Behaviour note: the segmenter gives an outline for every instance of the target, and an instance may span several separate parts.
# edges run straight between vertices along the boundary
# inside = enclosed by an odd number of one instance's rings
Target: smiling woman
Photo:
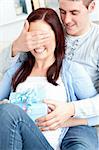
[[[37,118],[45,115],[48,113],[48,109],[47,105],[43,103],[43,100],[48,98],[52,99],[53,98],[59,101],[61,100],[65,102],[67,99],[67,97],[60,73],[61,67],[65,52],[65,49],[64,44],[65,46],[64,34],[63,30],[62,25],[57,14],[54,10],[47,8],[39,8],[31,13],[28,17],[27,19],[29,24],[29,30],[31,33],[36,32],[48,32],[50,36],[49,37],[47,41],[42,45],[39,44],[37,48],[31,50],[31,51],[27,52],[27,57],[23,64],[18,63],[18,65],[19,69],[17,70],[17,67],[13,66],[8,70],[8,76],[12,74],[14,74],[13,76],[11,86],[9,83],[9,89],[6,85],[6,92],[1,92],[0,90],[0,99],[2,99],[6,98],[10,94],[9,98],[10,102],[22,108],[28,115],[28,124],[31,124],[31,118],[32,120],[32,124]],[[67,128],[60,128],[54,131],[49,131],[43,132],[44,135],[49,143],[47,147],[47,148],[57,150],[55,149],[59,149],[62,139],[67,130]],[[18,138],[16,134],[16,138],[18,141],[16,140],[16,144],[22,137],[26,142],[28,138],[33,140],[34,135],[32,134],[32,130],[37,127],[32,125],[31,126],[32,126],[30,130],[31,133],[26,133],[29,135],[25,136],[23,135],[23,131],[18,131],[21,133]],[[33,141],[30,145],[30,142],[27,143],[22,141],[21,144],[19,142],[19,149],[24,146],[26,148],[28,145],[28,149],[32,149],[30,147],[34,145]],[[8,147],[7,142],[4,146],[3,143],[0,148],[3,149],[8,150]],[[36,149],[40,149],[39,142],[37,142],[35,150]],[[37,134],[44,138],[43,135],[40,133]],[[9,146],[9,150],[10,150],[12,145]],[[16,149],[16,145],[14,145],[15,147]],[[7,134],[6,137],[8,138]],[[9,90],[12,89],[12,91]],[[15,72],[16,69],[17,71]],[[10,118],[9,121],[11,120]],[[8,141],[9,142],[10,138]]]
[[[48,98],[52,98],[52,97],[59,101],[61,100],[66,101],[65,88],[62,82],[61,77],[59,77],[61,65],[62,65],[62,61],[64,57],[65,52],[64,43],[64,35],[61,23],[60,22],[57,14],[51,9],[43,8],[41,8],[31,13],[27,19],[30,25],[29,27],[29,31],[33,32],[33,31],[37,32],[38,31],[49,32],[50,37],[48,41],[43,45],[39,45],[38,48],[34,49],[30,52],[27,53],[28,57],[24,64],[20,68],[15,75],[13,79],[13,88],[15,92],[11,94],[9,99],[10,99],[13,104],[13,94],[16,98],[18,93],[20,98],[23,94],[21,93],[25,93],[25,97],[27,92],[28,93],[30,94],[26,97],[25,105],[23,99],[20,103],[20,99],[14,100],[14,104],[17,104],[23,108],[27,113],[34,121],[39,117],[43,116],[47,114],[47,105],[42,103],[43,100]],[[59,146],[64,134],[62,133],[65,133],[67,129],[63,129],[61,128],[55,131],[51,131],[43,132],[43,133],[52,147],[56,150],[58,148],[59,150]]]

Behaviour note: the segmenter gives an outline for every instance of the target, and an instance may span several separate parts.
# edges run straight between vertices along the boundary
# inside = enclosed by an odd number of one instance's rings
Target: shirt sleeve
[[[95,97],[82,100],[78,101],[73,101],[72,103],[74,104],[75,108],[75,116],[78,116],[83,118],[96,117],[98,114],[99,116],[99,94],[95,96]]]
[[[9,67],[12,63],[16,63],[20,55],[21,54],[19,54],[14,57],[12,57],[12,52],[11,48],[12,50],[12,45],[11,45],[7,47],[0,52],[0,80],[1,80],[4,74]]]
[[[13,76],[17,69],[20,67],[21,63],[16,63],[11,66],[10,67],[6,73],[4,75],[1,81],[0,82],[0,100],[7,99],[8,99],[9,95],[11,91],[12,75]]]
[[[88,120],[88,125],[94,126],[95,125],[99,125],[99,94],[97,94],[97,95],[91,98],[85,99],[78,101],[73,101],[72,103],[74,104],[75,108],[75,117],[82,118],[87,118]]]
[[[87,118],[88,124],[90,126],[99,126],[99,116],[95,117]]]
[[[87,72],[82,65],[81,65],[77,63],[73,62],[71,65],[69,70],[71,74],[72,86],[75,94],[77,98],[77,100],[79,100],[89,98],[94,96],[98,93],[97,92],[91,79],[91,78]]]

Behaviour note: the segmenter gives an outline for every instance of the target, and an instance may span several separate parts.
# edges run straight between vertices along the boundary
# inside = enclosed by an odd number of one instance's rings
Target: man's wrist
[[[67,103],[69,104],[69,107],[71,111],[70,110],[71,115],[70,113],[71,117],[75,116],[75,107],[73,103],[71,102]]]

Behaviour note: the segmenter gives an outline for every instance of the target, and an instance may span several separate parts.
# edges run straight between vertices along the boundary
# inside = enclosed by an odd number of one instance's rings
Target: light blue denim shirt
[[[1,51],[0,52],[0,81],[2,79],[4,74],[12,63],[16,63],[18,58],[19,58],[19,54],[14,57],[12,57],[12,50],[11,52],[12,45],[8,46],[10,47],[7,47]]]

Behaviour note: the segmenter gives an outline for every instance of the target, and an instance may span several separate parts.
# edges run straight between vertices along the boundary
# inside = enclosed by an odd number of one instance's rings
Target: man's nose
[[[70,14],[68,13],[66,13],[64,19],[64,23],[66,24],[70,23],[72,19]]]

